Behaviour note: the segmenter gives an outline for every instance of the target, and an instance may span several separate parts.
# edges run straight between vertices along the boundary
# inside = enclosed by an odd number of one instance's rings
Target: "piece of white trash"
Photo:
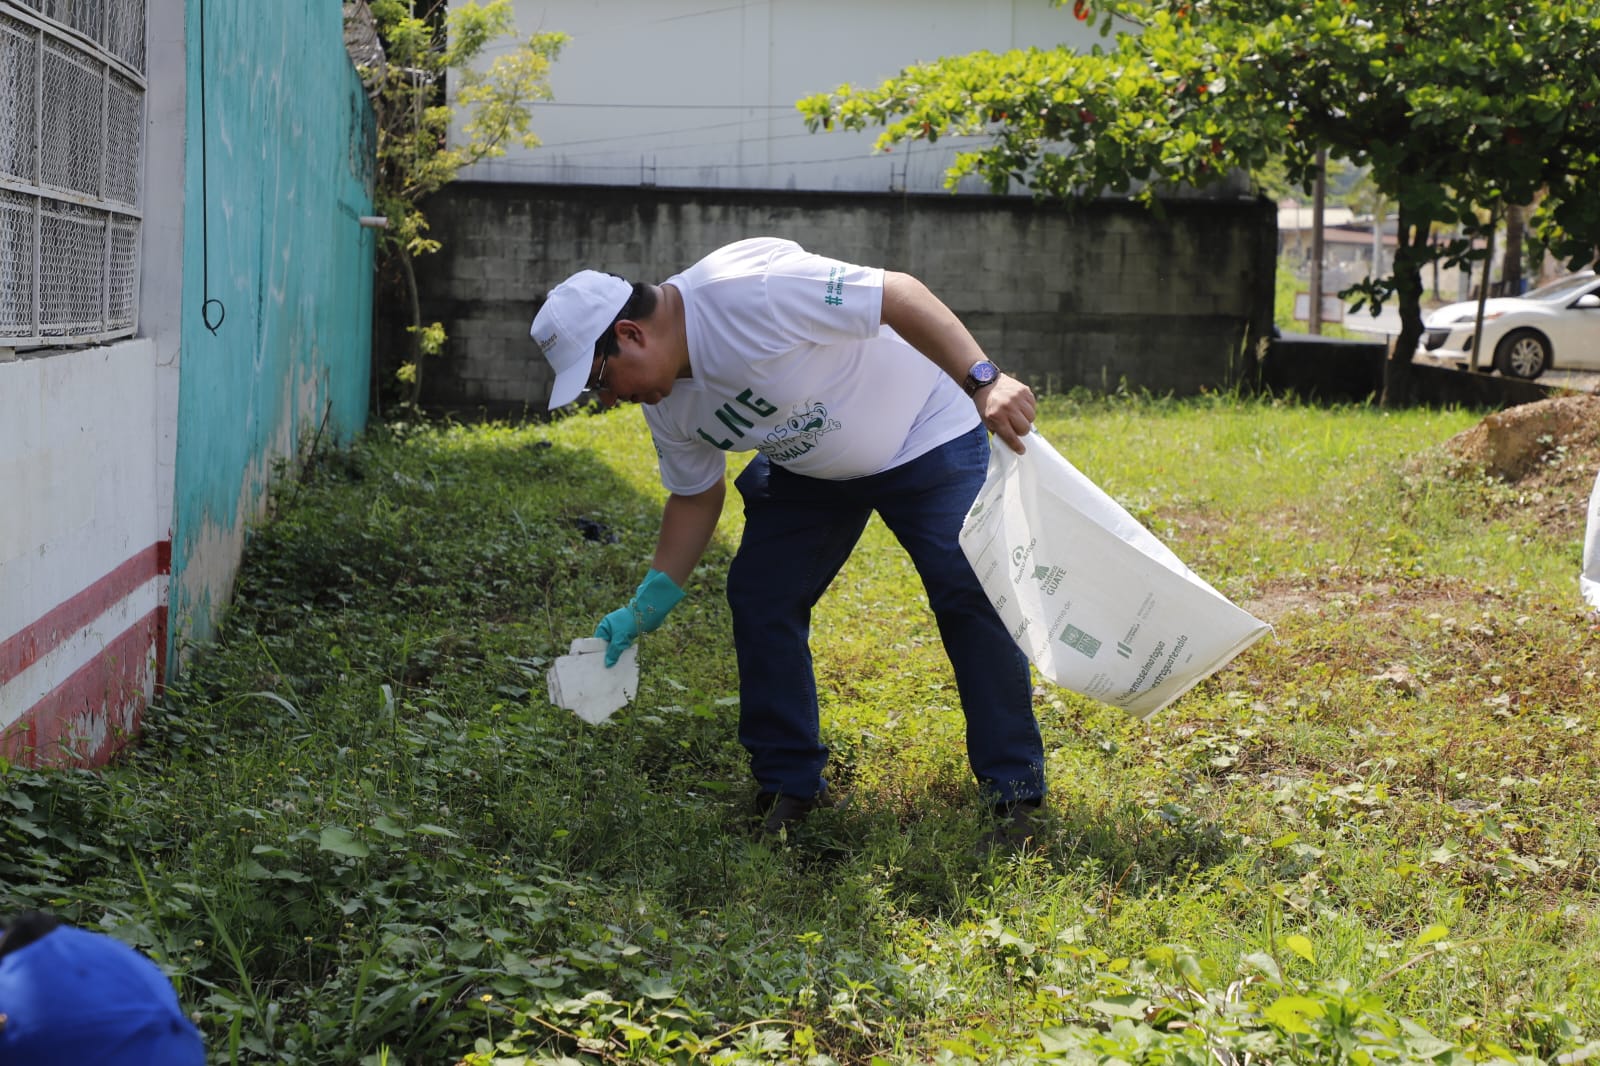
[[[586,722],[598,725],[631,700],[638,689],[638,648],[636,644],[624,651],[614,666],[607,668],[603,657],[609,642],[600,638],[579,638],[572,642],[569,655],[558,657],[547,672],[549,698],[552,704],[573,711]]]

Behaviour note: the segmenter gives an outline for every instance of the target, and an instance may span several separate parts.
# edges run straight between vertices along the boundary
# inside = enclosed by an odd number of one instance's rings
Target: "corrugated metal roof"
[[[363,83],[370,93],[383,69],[386,58],[373,16],[366,0],[344,0],[343,9],[344,40],[346,49],[354,65],[363,72]]]

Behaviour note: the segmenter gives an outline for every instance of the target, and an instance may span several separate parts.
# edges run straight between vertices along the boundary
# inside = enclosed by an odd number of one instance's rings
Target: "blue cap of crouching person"
[[[198,1030],[183,1013],[171,982],[153,961],[114,937],[75,928],[45,916],[31,913],[16,920],[0,940],[0,1066],[59,1064],[95,1064],[99,1066],[205,1066],[204,1044]]]
[[[619,277],[593,270],[583,270],[574,274],[551,290],[533,320],[529,333],[556,374],[547,406],[552,411],[576,399],[584,390],[595,354],[595,345],[627,303],[632,293],[632,285]]]

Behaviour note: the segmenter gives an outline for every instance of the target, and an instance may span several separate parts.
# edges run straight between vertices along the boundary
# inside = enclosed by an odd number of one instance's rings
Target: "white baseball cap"
[[[631,296],[632,284],[618,277],[594,270],[583,270],[571,276],[551,290],[532,322],[530,335],[556,374],[547,406],[552,410],[571,402],[584,390],[593,362],[595,344],[610,326]]]

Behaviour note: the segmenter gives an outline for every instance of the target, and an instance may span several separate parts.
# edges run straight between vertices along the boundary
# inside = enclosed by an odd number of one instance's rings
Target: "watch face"
[[[985,360],[977,363],[970,367],[965,383],[965,391],[970,395],[976,396],[977,390],[991,384],[998,376],[999,372],[997,367],[992,362]]]

